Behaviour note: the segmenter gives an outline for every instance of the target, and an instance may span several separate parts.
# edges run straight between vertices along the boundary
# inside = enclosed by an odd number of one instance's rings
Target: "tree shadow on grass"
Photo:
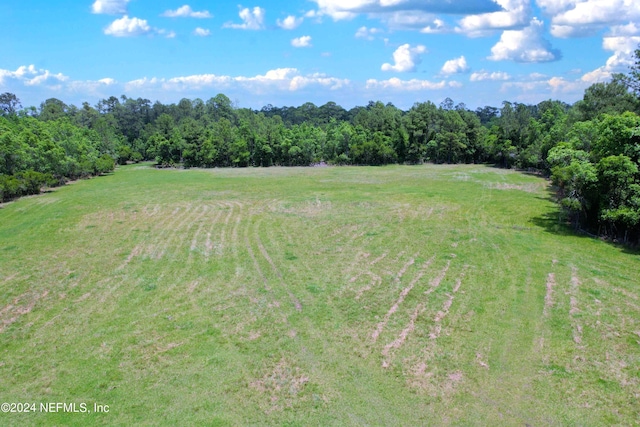
[[[546,197],[539,196],[535,197],[540,200],[550,201],[553,203],[553,207],[543,214],[530,219],[531,223],[549,233],[559,236],[568,236],[600,241],[605,242],[614,247],[627,254],[636,255],[640,254],[640,247],[621,243],[604,238],[575,227],[568,219],[566,213],[562,211],[557,201],[556,191],[550,184],[546,190]]]

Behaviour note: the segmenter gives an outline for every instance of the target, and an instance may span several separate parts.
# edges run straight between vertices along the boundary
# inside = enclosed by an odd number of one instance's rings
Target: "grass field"
[[[0,402],[59,402],[109,405],[109,413],[30,413],[0,413],[0,425],[517,425],[632,425],[640,422],[640,256],[613,245],[564,232],[545,180],[515,172],[479,166],[398,166],[379,168],[296,168],[185,170],[157,170],[141,164],[119,168],[113,175],[75,183],[40,196],[18,200],[0,208]]]

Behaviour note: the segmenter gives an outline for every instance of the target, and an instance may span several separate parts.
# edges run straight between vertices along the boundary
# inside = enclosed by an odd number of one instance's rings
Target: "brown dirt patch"
[[[293,367],[283,358],[261,378],[249,383],[249,387],[264,395],[266,399],[260,406],[266,414],[276,411],[281,411],[288,408],[292,408],[296,402],[301,399],[300,395],[303,392],[306,385],[311,380],[297,367]]]

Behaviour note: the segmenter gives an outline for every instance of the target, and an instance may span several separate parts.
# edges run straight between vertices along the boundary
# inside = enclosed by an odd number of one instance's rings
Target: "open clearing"
[[[0,414],[1,425],[193,425],[630,425],[640,423],[640,256],[614,246],[563,231],[544,179],[482,166],[398,166],[379,168],[307,168],[160,170],[138,165],[119,168],[113,175],[80,182],[40,196],[19,200],[0,208],[0,397],[3,402],[82,402],[109,405],[109,414]]]

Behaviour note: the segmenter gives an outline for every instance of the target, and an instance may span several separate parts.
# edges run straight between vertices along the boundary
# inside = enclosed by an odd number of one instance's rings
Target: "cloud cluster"
[[[517,62],[547,62],[559,60],[562,56],[560,51],[552,48],[550,42],[543,38],[544,24],[536,18],[531,21],[529,26],[521,30],[509,30],[503,32],[499,41],[491,50],[492,55],[488,59],[496,61],[509,60]]]
[[[136,17],[130,18],[125,14],[123,17],[115,20],[103,30],[106,35],[111,35],[115,37],[127,37],[144,35],[152,32],[153,30],[145,19],[134,18]]]
[[[605,65],[585,74],[582,78],[582,81],[587,82],[591,84],[604,81],[610,79],[613,73],[626,72],[628,68],[634,64],[634,53],[640,43],[640,36],[616,36],[612,37],[605,37],[603,40],[603,50],[612,51],[613,55],[606,61]]]
[[[240,24],[229,22],[224,24],[224,28],[228,28],[246,30],[259,30],[264,29],[265,10],[259,7],[255,7],[252,9],[246,8],[240,9],[239,16],[243,22]]]
[[[613,28],[640,21],[640,3],[633,0],[564,0],[560,1],[552,0],[538,0],[539,6],[551,17],[551,35],[562,38],[591,36],[606,28]]]
[[[412,72],[416,70],[416,66],[421,62],[420,55],[427,51],[425,46],[419,45],[412,47],[408,44],[404,44],[399,47],[396,50],[393,54],[394,64],[384,63],[381,68],[382,71],[408,72]]]
[[[311,36],[300,36],[302,37],[295,38],[291,41],[291,45],[296,48],[311,47]]]
[[[366,14],[370,16],[378,16],[395,12],[412,13],[416,15],[433,14],[474,14],[498,11],[500,7],[492,0],[464,0],[452,1],[430,0],[351,0],[347,1],[341,0],[313,0],[318,6],[317,14],[330,16],[334,20],[352,19],[361,14]]]
[[[369,28],[365,26],[362,26],[356,31],[355,36],[357,38],[369,40],[374,40],[375,36],[375,35],[385,32],[381,29],[377,28]]]
[[[310,86],[318,86],[333,90],[342,88],[350,84],[349,80],[330,77],[319,73],[308,75],[302,75],[296,68],[281,68],[268,71],[263,75],[259,75],[252,77],[238,76],[234,77],[211,74],[194,75],[167,79],[153,78],[145,78],[131,81],[125,84],[126,91],[157,90],[180,92],[212,88],[219,89],[241,88],[257,94],[273,91],[298,91]]]
[[[527,25],[532,15],[531,7],[529,0],[494,0],[503,10],[480,14],[471,14],[461,19],[455,31],[460,32],[472,37],[484,36],[495,30],[502,30],[522,28]]]
[[[54,85],[68,80],[68,77],[60,73],[55,74],[43,69],[36,69],[34,65],[27,66],[21,66],[14,71],[0,69],[0,85],[5,85],[8,80],[13,80],[21,83],[27,86]]]
[[[178,17],[203,18],[211,18],[212,16],[208,10],[200,11],[195,11],[188,5],[184,5],[175,10],[168,10],[164,12],[161,16],[174,18]]]
[[[474,82],[489,81],[503,81],[510,80],[511,76],[507,73],[503,72],[494,72],[480,71],[472,73],[470,77],[470,81]]]
[[[441,74],[446,75],[459,74],[468,72],[470,69],[468,65],[464,56],[446,61],[441,70]]]
[[[92,13],[97,14],[127,14],[127,3],[131,0],[96,0],[92,6]]]
[[[281,28],[287,30],[292,30],[296,28],[301,25],[304,19],[304,18],[300,17],[300,18],[292,15],[288,15],[284,20],[277,19],[277,25]]]
[[[448,82],[444,80],[437,82],[433,82],[426,80],[415,79],[407,80],[402,80],[398,78],[391,78],[387,80],[368,79],[366,83],[366,89],[380,89],[384,90],[407,91],[441,90],[441,89],[458,87],[462,86],[459,82],[451,81]]]
[[[211,31],[209,29],[205,29],[200,27],[198,27],[194,30],[193,34],[200,37],[207,37],[211,35]]]

